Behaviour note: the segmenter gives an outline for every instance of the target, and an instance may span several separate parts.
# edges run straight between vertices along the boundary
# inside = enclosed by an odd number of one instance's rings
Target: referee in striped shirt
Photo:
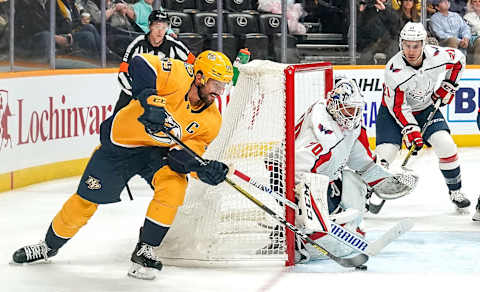
[[[131,79],[128,73],[128,62],[137,54],[145,53],[157,55],[161,58],[167,57],[181,60],[188,63],[193,64],[195,57],[184,44],[167,33],[172,32],[170,28],[170,22],[167,13],[163,10],[153,10],[149,16],[149,24],[150,32],[144,35],[138,37],[128,46],[119,69],[118,80],[121,87],[121,92],[114,109],[114,114],[122,108],[129,104],[132,98],[131,87]]]

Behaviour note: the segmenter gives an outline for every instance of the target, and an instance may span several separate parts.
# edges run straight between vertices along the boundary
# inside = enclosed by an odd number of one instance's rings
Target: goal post
[[[203,158],[219,160],[244,173],[294,202],[295,160],[295,122],[312,103],[321,98],[333,87],[333,71],[330,63],[319,63],[290,65],[261,60],[255,60],[239,67],[240,75],[236,86],[231,94],[229,103],[223,113],[221,130],[204,154]],[[217,186],[210,186],[194,179],[190,179],[184,203],[179,209],[174,222],[161,245],[156,251],[166,265],[190,266],[195,265],[208,266],[294,265],[294,233],[285,228],[227,184],[223,183]],[[233,176],[233,180],[267,206],[294,224],[295,215],[293,210],[280,203],[272,196]]]

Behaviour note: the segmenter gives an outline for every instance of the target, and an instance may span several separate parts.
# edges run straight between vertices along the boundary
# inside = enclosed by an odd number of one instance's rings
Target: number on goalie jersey
[[[209,160],[207,165],[202,165],[160,133],[146,133],[153,126],[169,126],[171,132],[197,153],[203,154],[207,146],[216,136],[220,127],[221,117],[213,100],[222,93],[233,76],[233,68],[228,58],[222,52],[206,51],[199,55],[193,67],[189,64],[173,59],[161,59],[156,56],[144,54],[134,57],[129,68],[135,100],[101,124],[100,145],[94,152],[83,174],[76,193],[69,198],[52,222],[42,243],[21,248],[14,253],[13,260],[18,263],[31,262],[56,255],[57,251],[84,226],[100,204],[114,203],[120,201],[120,194],[131,177],[138,175],[144,178],[153,191],[153,197],[149,205],[139,239],[131,258],[132,267],[128,274],[134,277],[151,279],[153,275],[143,273],[143,268],[160,270],[162,266],[152,249],[159,246],[173,221],[179,206],[183,203],[187,181],[187,173],[196,172],[201,181],[214,185],[224,181],[228,168],[223,163]]]
[[[391,165],[402,144],[402,137],[406,142],[408,148],[412,143],[420,149],[426,140],[428,146],[432,146],[439,160],[439,167],[444,177],[453,203],[459,208],[466,208],[471,204],[461,191],[461,177],[456,145],[450,135],[450,131],[441,111],[437,111],[426,127],[425,132],[421,136],[421,130],[427,122],[427,117],[434,109],[434,100],[440,99],[442,104],[448,104],[453,98],[465,65],[465,56],[457,49],[425,45],[427,33],[421,23],[407,23],[401,31],[400,41],[401,51],[391,58],[385,67],[385,82],[382,101],[376,121],[376,151],[377,160],[387,166]]]

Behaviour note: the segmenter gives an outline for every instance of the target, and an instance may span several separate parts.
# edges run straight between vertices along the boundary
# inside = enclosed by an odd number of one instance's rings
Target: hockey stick
[[[394,226],[388,230],[379,238],[373,242],[369,242],[366,240],[349,231],[341,226],[331,221],[331,230],[328,234],[358,252],[365,254],[369,256],[374,256],[378,254],[381,250],[393,241],[408,231],[413,227],[413,221],[406,219],[399,222]]]
[[[285,204],[296,211],[298,210],[298,206],[293,202],[287,199],[282,195],[275,192],[269,187],[259,182],[253,178],[242,172],[237,169],[230,168],[229,172],[246,182],[255,187],[269,194],[279,201]],[[330,220],[334,221],[339,224],[343,224],[352,220],[358,216],[358,210],[348,209],[343,212],[336,214],[330,215]]]
[[[433,118],[433,117],[438,110],[440,106],[441,102],[441,100],[440,98],[435,102],[433,111],[429,114],[425,123],[422,128],[421,133],[422,138],[425,132],[429,124]],[[414,152],[415,148],[415,146],[416,145],[412,144],[409,150],[409,151],[404,159],[404,160],[401,165],[402,168],[405,168],[411,156]]]
[[[329,235],[358,252],[365,254],[369,256],[374,256],[380,252],[384,247],[413,227],[413,223],[409,220],[403,220],[383,234],[380,238],[373,242],[369,242],[332,221],[331,224],[331,231],[325,234]],[[233,172],[236,176],[247,182],[253,186],[271,195],[276,199],[286,203],[294,209],[298,209],[298,206],[281,195],[277,193],[267,186],[262,184],[245,174],[235,169]],[[288,202],[294,205],[294,207],[287,203]]]
[[[264,211],[293,232],[316,248],[319,252],[333,260],[340,265],[344,267],[356,267],[361,266],[368,261],[369,257],[363,253],[350,258],[341,258],[334,255],[325,249],[299,230],[299,229],[287,221],[282,217],[266,206],[249,193],[227,177],[225,181],[236,190]],[[207,165],[207,161],[202,158],[176,137],[169,132],[167,128],[161,132],[163,132],[171,139],[180,146],[203,166]],[[153,136],[157,136],[153,133],[148,133]]]

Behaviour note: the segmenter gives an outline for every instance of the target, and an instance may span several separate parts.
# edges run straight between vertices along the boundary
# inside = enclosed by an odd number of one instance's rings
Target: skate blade
[[[133,278],[145,280],[154,280],[156,277],[155,273],[155,269],[142,266],[136,263],[132,263],[132,264],[128,272],[128,276]]]
[[[460,208],[456,207],[456,212],[460,215],[469,215],[470,211],[469,213],[469,209],[468,207],[462,208]]]
[[[48,259],[49,260],[39,260],[34,262],[26,263],[28,262],[22,263],[20,263],[14,262],[12,259],[9,263],[9,265],[16,266],[27,266],[34,265],[51,264],[52,262],[52,261]]]

